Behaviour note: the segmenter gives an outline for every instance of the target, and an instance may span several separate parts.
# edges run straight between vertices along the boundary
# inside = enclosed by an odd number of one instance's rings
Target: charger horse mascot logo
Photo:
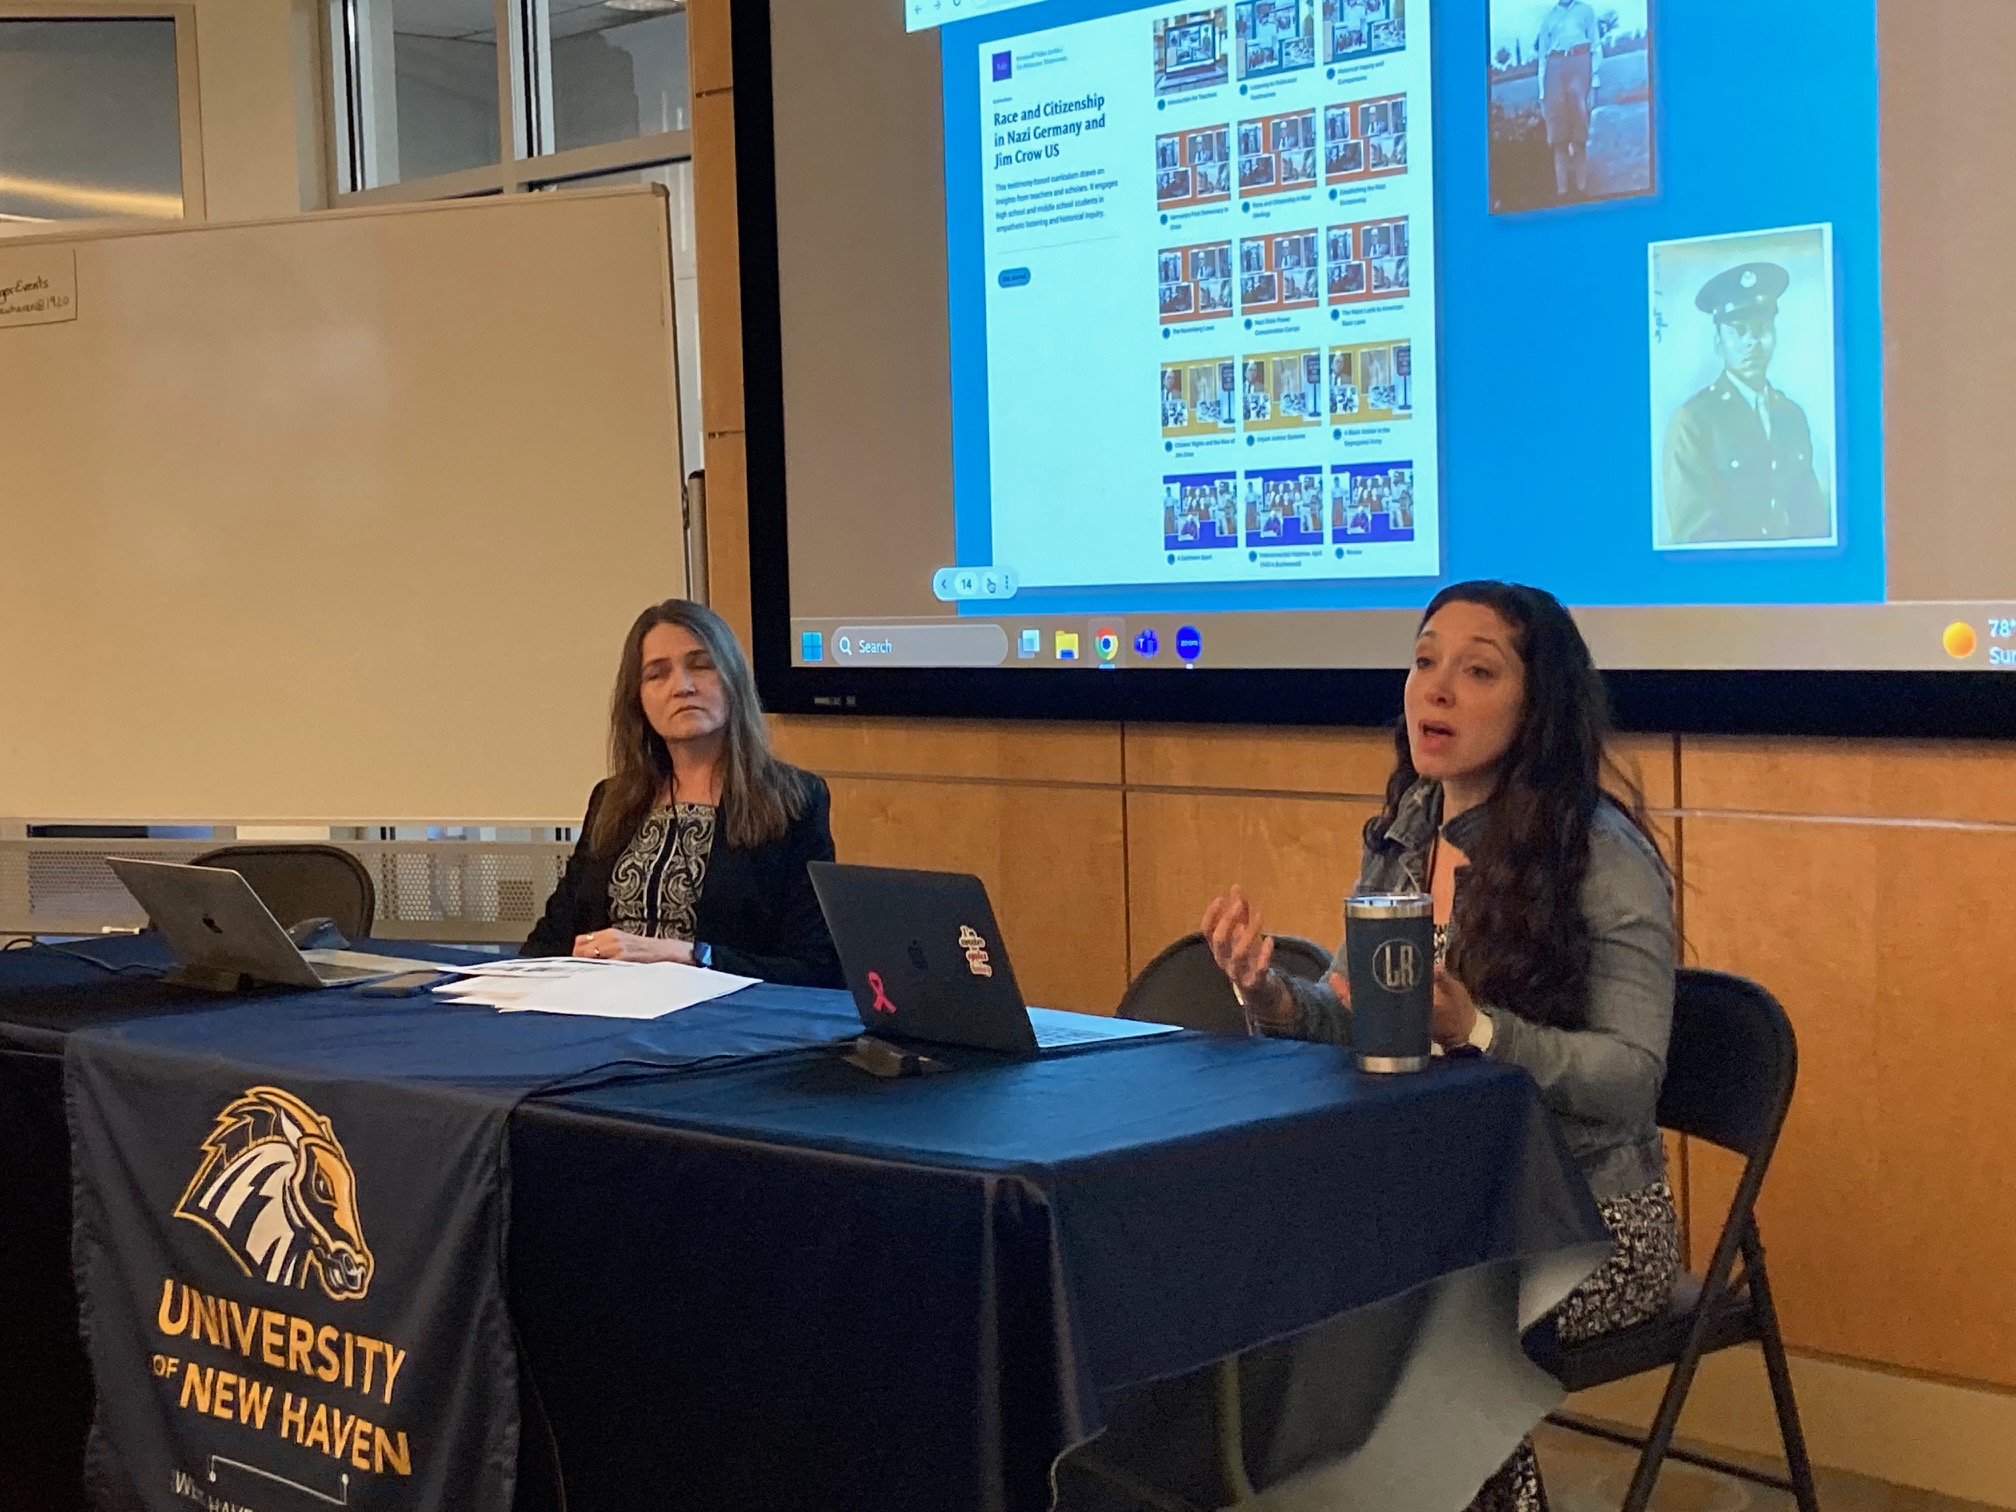
[[[307,1288],[311,1274],[331,1300],[362,1300],[373,1276],[373,1262],[358,1216],[355,1174],[330,1122],[293,1094],[269,1085],[251,1088],[222,1110],[201,1147],[206,1158],[175,1208],[175,1215],[203,1225],[230,1253],[246,1273],[285,1286]]]

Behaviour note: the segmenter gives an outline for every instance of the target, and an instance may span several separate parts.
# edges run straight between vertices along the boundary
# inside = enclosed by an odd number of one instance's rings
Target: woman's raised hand
[[[1252,1019],[1268,1024],[1284,1023],[1291,1014],[1293,1003],[1286,989],[1270,972],[1274,941],[1262,930],[1257,911],[1236,885],[1208,906],[1201,927],[1215,962],[1229,980]]]

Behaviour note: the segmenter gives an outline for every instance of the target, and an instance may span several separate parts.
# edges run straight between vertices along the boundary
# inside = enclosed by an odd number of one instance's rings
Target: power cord
[[[58,955],[87,964],[110,975],[152,978],[158,979],[165,974],[162,968],[146,963],[132,963],[117,965],[98,959],[82,950],[28,937],[25,941],[17,940],[2,948],[9,951],[18,949]]]

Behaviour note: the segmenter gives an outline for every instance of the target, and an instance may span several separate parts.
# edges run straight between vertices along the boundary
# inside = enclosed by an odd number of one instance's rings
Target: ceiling
[[[395,31],[400,34],[488,42],[495,40],[495,12],[493,0],[394,0]],[[547,0],[553,37],[561,38],[659,18],[666,13],[617,10],[599,0]]]

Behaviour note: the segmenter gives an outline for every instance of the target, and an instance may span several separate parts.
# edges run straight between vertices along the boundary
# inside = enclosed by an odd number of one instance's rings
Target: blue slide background
[[[1885,595],[1876,0],[1655,0],[1652,14],[1656,193],[1574,209],[1495,217],[1488,214],[1487,0],[1433,0],[1439,281],[1445,582],[1491,576],[1543,585],[1572,605],[1882,603]],[[1840,545],[1825,549],[1660,554],[1648,545],[1651,484],[1647,245],[1653,242],[1824,222],[1834,225]],[[1139,8],[1139,0],[1054,0],[943,29],[955,504],[959,564],[992,563],[985,309],[982,270],[981,116],[976,51],[982,44]],[[1026,612],[1131,614],[1276,609],[1418,607],[1428,580],[1023,590],[1015,605]],[[1146,22],[1136,67],[1152,66]],[[1000,604],[961,607],[998,616]]]

